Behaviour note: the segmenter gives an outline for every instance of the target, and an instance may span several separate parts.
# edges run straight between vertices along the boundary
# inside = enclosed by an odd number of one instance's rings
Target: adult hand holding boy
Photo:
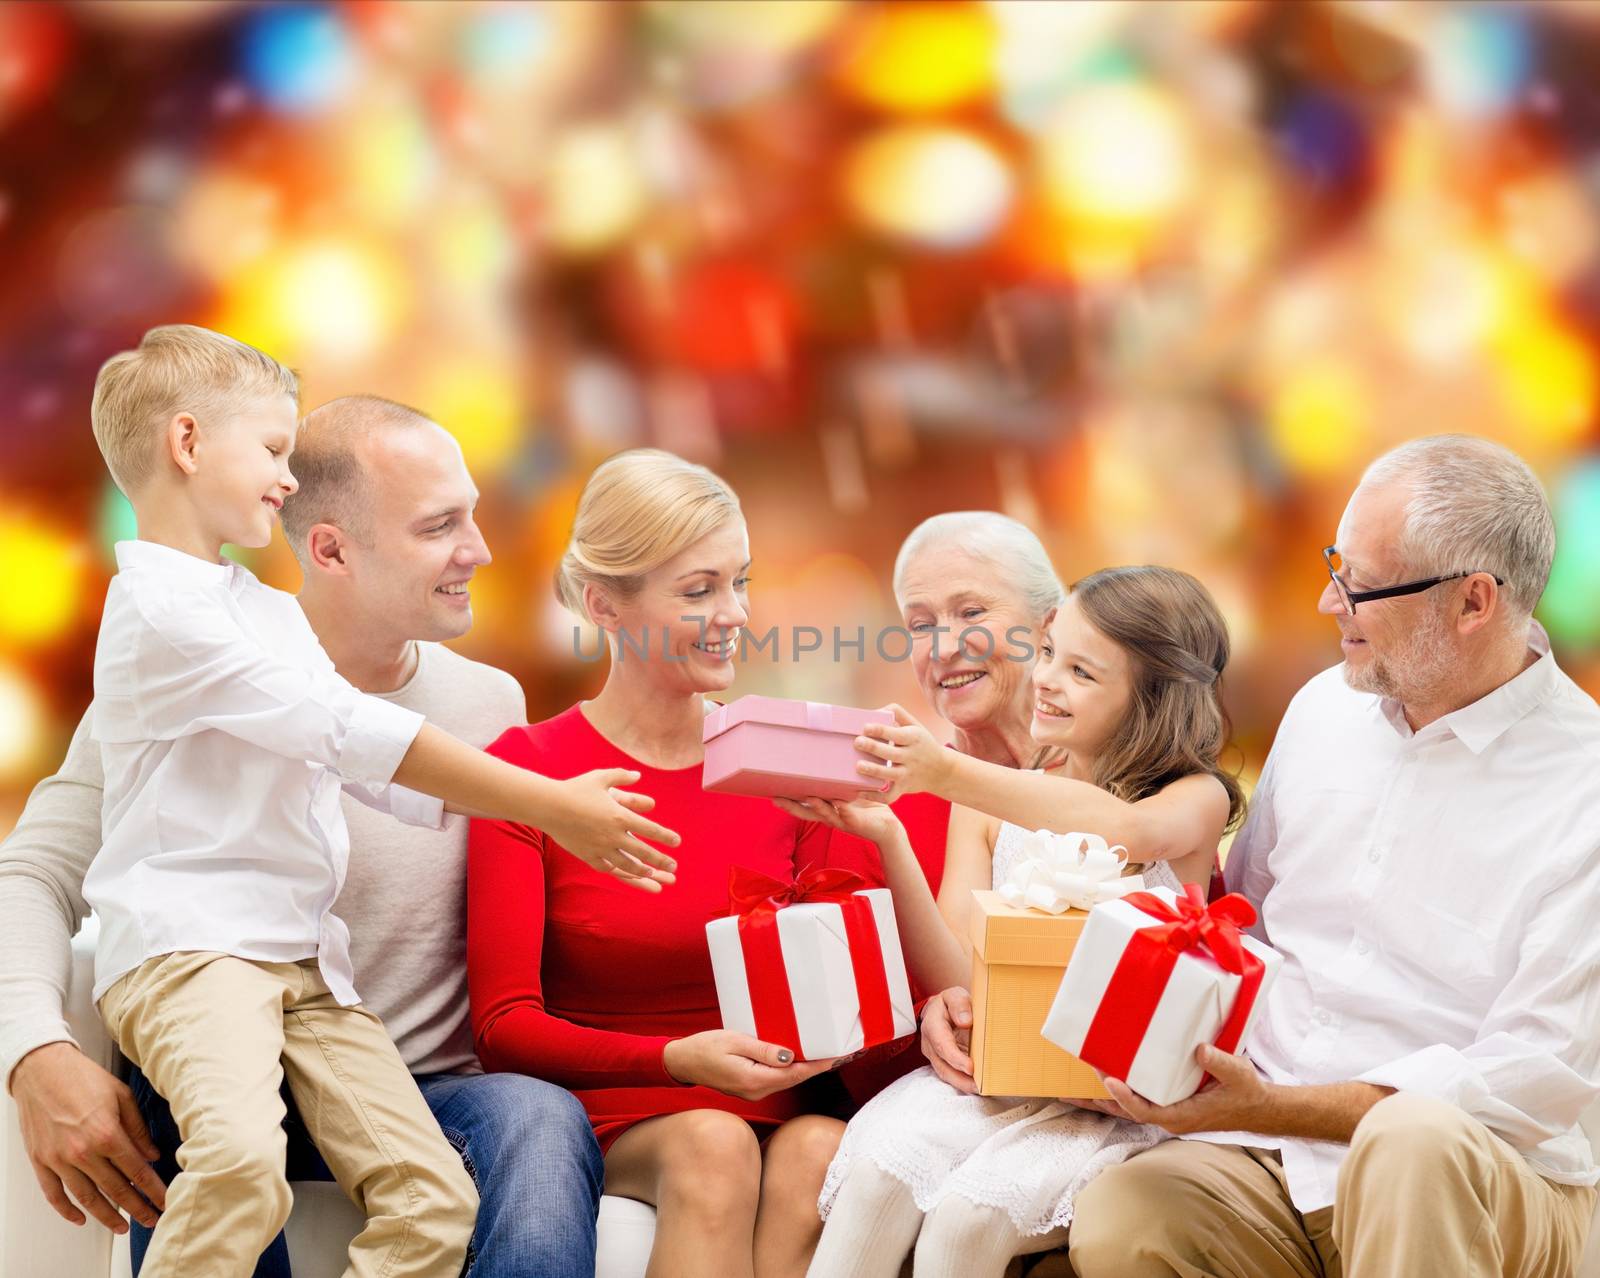
[[[117,1234],[128,1232],[123,1210],[152,1229],[165,1202],[165,1185],[149,1164],[159,1156],[127,1086],[83,1054],[75,1044],[63,1041],[40,1046],[23,1057],[11,1074],[10,1087],[18,1112],[24,1145],[42,1192],[56,1212],[75,1226],[85,1224],[85,1211]]]

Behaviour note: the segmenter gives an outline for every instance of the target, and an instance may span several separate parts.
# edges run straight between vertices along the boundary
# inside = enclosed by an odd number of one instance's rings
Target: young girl
[[[884,804],[805,801],[791,808],[869,838],[879,847],[913,974],[925,989],[965,985],[972,964],[966,926],[973,889],[999,886],[1020,856],[1021,837],[1036,828],[1092,831],[1130,850],[1130,869],[1141,868],[1150,886],[1208,882],[1220,837],[1243,816],[1241,790],[1219,764],[1227,730],[1217,685],[1228,658],[1227,630],[1209,594],[1189,575],[1157,566],[1107,569],[1080,582],[1048,623],[1033,676],[1036,699],[1032,728],[1041,770],[1007,769],[940,747],[929,732],[896,706],[896,727],[874,727],[856,744],[881,762],[858,765],[865,776],[893,781],[896,792],[932,791],[954,802],[945,875],[936,904],[896,817]],[[828,1221],[809,1273],[825,1277],[895,1275],[913,1243],[917,1277],[999,1278],[1015,1254],[1046,1250],[1064,1243],[1075,1195],[1097,1172],[1157,1142],[1161,1132],[1063,1101],[964,1095],[923,1067],[879,1095],[851,1121],[824,1185],[819,1207]]]

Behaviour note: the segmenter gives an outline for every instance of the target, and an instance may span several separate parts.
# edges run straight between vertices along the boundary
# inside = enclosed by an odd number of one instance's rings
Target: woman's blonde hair
[[[1228,829],[1236,828],[1244,816],[1245,800],[1236,776],[1220,764],[1232,731],[1221,699],[1221,679],[1231,652],[1226,624],[1209,592],[1190,574],[1156,565],[1104,569],[1076,583],[1069,593],[1092,626],[1128,652],[1134,673],[1129,709],[1121,725],[1097,755],[1092,781],[1127,802],[1135,802],[1194,772],[1217,777],[1229,797]]]
[[[592,582],[625,599],[639,592],[643,576],[719,526],[742,514],[738,498],[724,481],[708,469],[662,450],[637,448],[613,456],[596,469],[581,495],[570,541],[556,572],[556,595],[567,608],[591,621],[584,603],[584,588]]]

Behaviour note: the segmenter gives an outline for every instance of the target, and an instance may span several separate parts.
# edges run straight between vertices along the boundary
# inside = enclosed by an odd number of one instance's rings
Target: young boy
[[[678,837],[643,816],[653,801],[611,787],[638,780],[637,772],[594,772],[561,784],[500,762],[427,725],[414,712],[357,691],[336,674],[295,601],[220,557],[222,543],[266,545],[278,510],[296,488],[290,469],[299,386],[293,373],[256,349],[201,328],[171,325],[149,331],[137,349],[114,356],[99,372],[92,409],[94,431],[112,474],[134,507],[140,538],[119,544],[96,651],[93,731],[105,764],[103,847],[85,880],[85,895],[102,920],[94,996],[113,1038],[169,1102],[185,1143],[143,1271],[147,1278],[248,1275],[290,1212],[279,1084],[285,1076],[323,1159],[369,1220],[351,1246],[348,1275],[445,1278],[461,1271],[474,1221],[477,1193],[378,1020],[356,1003],[344,924],[329,911],[343,880],[348,847],[339,788],[413,823],[439,825],[445,811],[497,816],[544,828],[592,866],[652,892],[672,881],[673,862],[641,839],[676,845]]]

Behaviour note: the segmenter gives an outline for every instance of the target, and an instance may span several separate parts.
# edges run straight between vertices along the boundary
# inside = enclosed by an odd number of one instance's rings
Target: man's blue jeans
[[[572,1094],[552,1084],[518,1074],[416,1076],[418,1085],[447,1138],[458,1150],[479,1191],[480,1204],[468,1272],[474,1278],[593,1278],[596,1248],[595,1222],[603,1181],[603,1163],[586,1114]],[[181,1139],[166,1102],[136,1069],[129,1081],[151,1135],[162,1154],[155,1170],[169,1183],[180,1172],[175,1155]],[[318,1156],[285,1087],[288,1179],[331,1180],[332,1176]],[[261,1256],[254,1278],[292,1278],[287,1245],[281,1233]],[[152,1232],[131,1221],[130,1246],[134,1274],[138,1275]]]

